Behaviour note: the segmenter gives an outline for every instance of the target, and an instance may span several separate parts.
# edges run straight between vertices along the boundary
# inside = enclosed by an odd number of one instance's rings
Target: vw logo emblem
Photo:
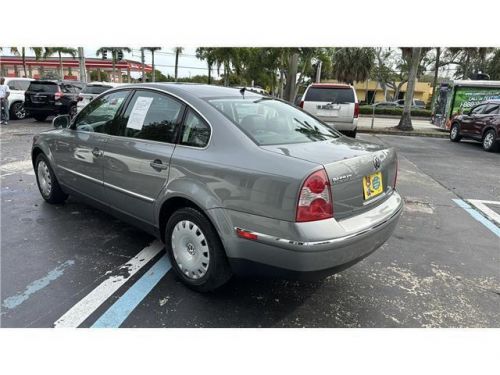
[[[375,169],[376,169],[380,168],[381,164],[381,161],[379,157],[378,156],[374,156],[373,161],[373,162]]]

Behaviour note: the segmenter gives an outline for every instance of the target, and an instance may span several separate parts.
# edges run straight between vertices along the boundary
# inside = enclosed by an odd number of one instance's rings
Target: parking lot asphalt
[[[12,122],[0,129],[1,235],[1,304],[0,327],[324,327],[500,327],[500,237],[498,225],[472,206],[468,199],[500,202],[500,153],[485,153],[479,143],[469,142],[452,143],[445,139],[389,136],[359,135],[360,138],[396,147],[399,154],[398,190],[405,199],[406,207],[393,236],[376,252],[350,269],[317,282],[235,278],[219,290],[205,294],[194,293],[177,280],[164,256],[162,245],[149,235],[73,198],[63,205],[53,206],[45,203],[38,192],[29,153],[33,135],[50,128],[50,122],[40,123],[30,120]],[[488,207],[498,212],[498,206],[490,203]]]

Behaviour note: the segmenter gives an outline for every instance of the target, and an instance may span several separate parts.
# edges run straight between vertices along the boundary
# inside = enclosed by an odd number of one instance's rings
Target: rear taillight
[[[355,103],[354,112],[354,118],[358,118],[359,116],[360,109],[359,107],[359,103]]]
[[[63,94],[61,91],[57,91],[56,93],[55,91],[54,98],[56,100],[62,99],[60,98],[64,95]]]
[[[297,206],[296,221],[299,222],[304,222],[320,220],[331,218],[333,217],[333,202],[330,184],[325,169],[312,173],[305,181],[301,189]]]
[[[299,107],[302,108],[303,108],[304,104],[304,103],[303,99],[301,102],[300,100]]]

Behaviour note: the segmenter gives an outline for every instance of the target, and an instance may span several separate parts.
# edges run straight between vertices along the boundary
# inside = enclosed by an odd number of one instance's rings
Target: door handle
[[[104,153],[97,147],[96,147],[92,150],[92,154],[96,157],[104,156],[103,155]]]
[[[168,165],[167,164],[163,164],[161,160],[159,159],[155,159],[155,160],[150,162],[150,166],[155,169],[165,170],[168,169]]]

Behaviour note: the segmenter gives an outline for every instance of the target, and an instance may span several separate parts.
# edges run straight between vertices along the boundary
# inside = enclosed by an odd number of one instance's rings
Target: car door
[[[486,105],[482,104],[472,108],[468,114],[464,114],[461,121],[460,133],[467,136],[472,137],[474,136],[474,132],[475,122],[478,118],[478,116],[482,113],[486,106]]]
[[[155,200],[166,183],[169,175],[169,166],[171,157],[175,147],[185,106],[182,102],[164,93],[156,91],[142,89],[136,91],[118,121],[120,125],[120,136],[111,137],[107,145],[107,150],[104,155],[104,187],[106,198],[106,202],[114,208],[131,216],[147,224],[154,224],[153,208]]]
[[[482,138],[483,130],[484,128],[492,123],[499,108],[499,104],[488,104],[480,115],[477,116],[474,122],[472,132],[474,137],[480,139]]]
[[[105,95],[94,101],[81,112],[74,120],[69,128],[61,130],[61,136],[56,139],[53,152],[57,167],[58,175],[63,184],[99,201],[104,202],[103,181],[103,158],[106,144],[110,134],[117,133],[115,118],[124,104],[131,90],[122,90]]]

